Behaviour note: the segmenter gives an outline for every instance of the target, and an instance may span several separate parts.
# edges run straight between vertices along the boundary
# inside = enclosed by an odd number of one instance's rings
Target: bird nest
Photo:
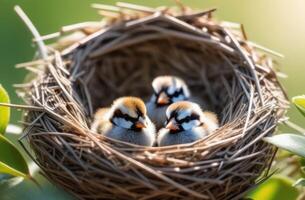
[[[38,74],[23,90],[24,98],[30,110],[26,112],[24,137],[29,142],[31,149],[29,154],[41,168],[46,177],[80,199],[237,199],[256,184],[267,177],[276,149],[261,140],[264,136],[271,135],[285,113],[288,103],[276,75],[276,62],[269,56],[276,53],[248,41],[241,25],[227,22],[219,22],[213,19],[212,10],[197,12],[183,6],[172,8],[151,8],[123,3],[116,6],[93,5],[105,17],[102,21],[82,23],[63,27],[61,32],[36,38],[37,42],[55,37],[61,36],[56,42],[47,46],[48,54],[46,58],[19,65],[31,70]],[[101,107],[109,106],[114,99],[123,96],[138,96],[145,100],[152,94],[151,82],[157,75],[173,75],[183,78],[189,86],[193,95],[205,101],[206,109],[216,112],[222,126],[212,134],[194,143],[161,147],[145,147],[117,141],[90,131],[90,126],[95,110]]]

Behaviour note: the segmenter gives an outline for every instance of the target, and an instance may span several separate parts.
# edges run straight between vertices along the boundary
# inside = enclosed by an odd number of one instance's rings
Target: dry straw
[[[195,12],[185,6],[152,8],[118,2],[116,6],[109,6],[97,4],[92,5],[104,17],[102,21],[81,23],[63,27],[60,32],[40,37],[34,27],[27,23],[33,33],[36,33],[34,41],[39,43],[40,55],[47,55],[40,59],[17,66],[24,67],[38,75],[28,83],[22,85],[19,94],[23,96],[26,103],[24,138],[30,143],[31,150],[26,150],[41,168],[46,177],[80,199],[234,199],[240,199],[245,192],[267,177],[276,149],[260,140],[266,136],[272,134],[285,112],[288,105],[285,95],[277,79],[275,67],[276,63],[271,57],[279,54],[248,41],[242,25],[226,22],[218,22],[211,17],[215,9],[202,12]],[[214,133],[203,139],[191,144],[163,147],[143,147],[112,140],[90,131],[90,125],[93,113],[99,107],[109,105],[115,98],[126,95],[133,95],[147,99],[152,92],[150,83],[155,76],[167,74],[175,75],[183,78],[189,85],[194,95],[205,100],[208,109],[218,113],[222,127]],[[44,40],[58,38],[56,42],[45,47]]]

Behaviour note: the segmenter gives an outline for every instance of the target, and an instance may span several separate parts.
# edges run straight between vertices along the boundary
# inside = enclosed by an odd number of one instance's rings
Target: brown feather
[[[98,109],[94,116],[94,120],[100,120],[105,119],[105,117],[106,113],[111,109],[109,108],[102,108]]]
[[[114,101],[113,105],[121,104],[123,106],[127,108],[132,112],[131,115],[136,116],[137,116],[136,110],[137,111],[139,111],[142,115],[146,115],[146,107],[144,103],[140,98],[134,97],[121,97]]]
[[[191,105],[194,105],[194,103],[187,101],[179,101],[179,102],[171,104],[169,107],[170,110],[178,110],[176,111],[180,110],[189,109]]]
[[[214,112],[208,111],[204,111],[203,114],[208,118],[217,124],[219,124],[219,121],[217,116]]]

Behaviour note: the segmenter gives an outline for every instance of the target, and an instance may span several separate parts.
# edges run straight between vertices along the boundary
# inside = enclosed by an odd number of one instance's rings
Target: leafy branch
[[[302,135],[299,135],[291,133],[285,133],[287,134],[282,134],[264,138],[264,142],[265,141],[274,145],[280,148],[288,151],[303,158],[305,158],[305,133],[302,133]],[[301,95],[303,96],[297,96],[292,99],[292,101],[296,107],[305,118],[305,95]],[[305,186],[305,180],[304,178],[300,178],[292,185],[295,186]]]
[[[264,138],[264,142],[265,141],[274,145],[280,148],[284,149],[304,158],[305,158],[305,137],[303,132],[302,134],[304,135],[300,135],[288,133],[286,134],[275,135],[273,136]],[[303,96],[298,96],[293,98],[292,100],[295,105],[304,117],[305,117],[305,95],[301,95]]]
[[[24,158],[15,145],[7,139],[4,135],[5,132],[9,122],[10,116],[10,109],[11,108],[7,107],[0,106],[0,173],[9,174],[13,176],[18,176],[24,178],[32,179],[32,178],[30,174],[28,166],[25,159]],[[10,100],[8,95],[4,88],[0,85],[0,103],[10,103]]]

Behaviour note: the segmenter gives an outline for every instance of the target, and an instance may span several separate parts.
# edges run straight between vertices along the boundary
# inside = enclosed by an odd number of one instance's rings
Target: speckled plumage
[[[158,146],[164,146],[180,144],[189,143],[193,142],[202,138],[208,135],[208,134],[205,128],[201,127],[198,127],[191,130],[178,132],[179,133],[170,133],[170,130],[165,128],[160,129],[159,133],[158,134],[157,142]]]
[[[218,128],[218,121],[217,117],[214,113],[210,112],[203,112],[198,104],[187,101],[182,101],[171,104],[168,108],[166,112],[167,122],[168,123],[166,127],[159,130],[158,135],[157,142],[158,146],[163,146],[190,143],[200,139],[210,134]],[[173,125],[175,128],[174,130],[170,130],[169,124]]]
[[[154,123],[158,129],[159,129],[164,126],[164,124],[166,120],[166,115],[165,113],[169,105],[172,103],[189,99],[190,97],[190,92],[186,84],[181,78],[173,76],[158,76],[152,81],[152,85],[154,92],[154,93],[150,99],[146,104],[148,112],[148,115]],[[157,104],[158,97],[161,95],[165,96],[168,100],[169,102],[163,105]],[[181,93],[176,96],[173,94],[180,91],[180,92]]]
[[[138,98],[134,97],[123,97],[114,101],[111,108],[103,108],[98,110],[95,115],[94,121],[91,128],[93,132],[94,131],[102,134],[108,137],[118,140],[144,146],[153,146],[154,142],[155,142],[156,132],[154,124],[151,121],[146,115],[146,108],[144,102]],[[123,118],[116,117],[115,114],[118,110],[123,116],[128,115],[135,120],[145,120],[146,127],[139,129],[133,129],[134,122],[130,122]]]
[[[135,144],[143,146],[153,146],[154,142],[155,142],[156,134],[155,128],[152,122],[150,121],[148,122],[148,126],[147,128],[143,128],[141,131],[137,132],[127,129],[116,126],[109,122],[103,125],[101,131],[105,136],[118,140]]]

